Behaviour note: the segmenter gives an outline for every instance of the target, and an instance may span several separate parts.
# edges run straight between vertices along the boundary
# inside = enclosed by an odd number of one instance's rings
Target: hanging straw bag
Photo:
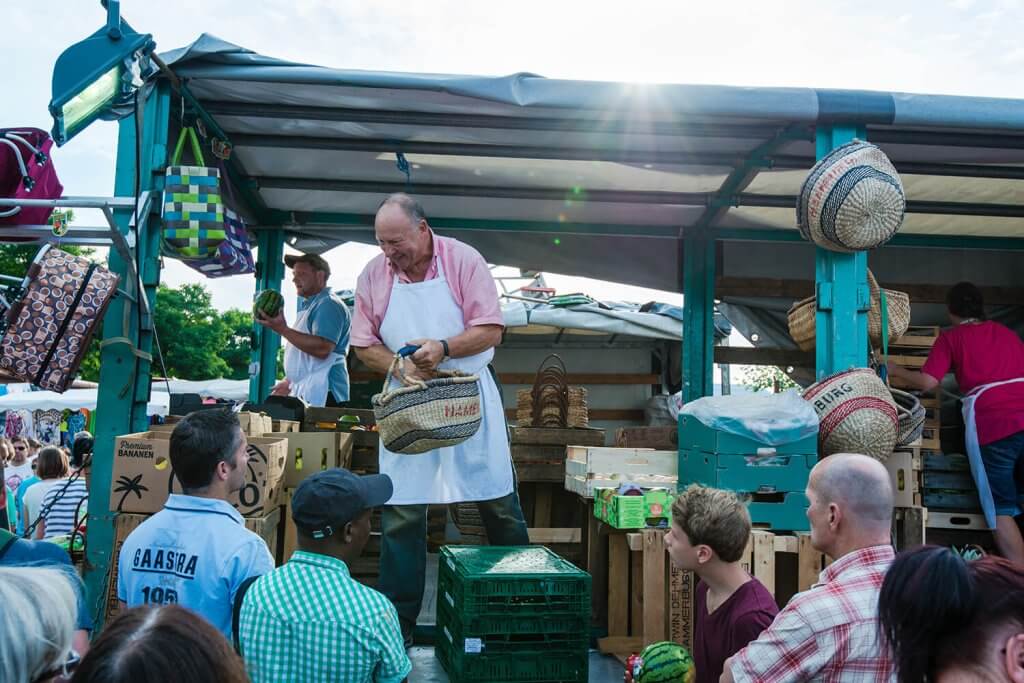
[[[393,453],[418,454],[439,448],[457,445],[467,440],[477,432],[482,421],[479,376],[444,370],[436,370],[437,378],[424,381],[407,379],[402,366],[402,355],[396,354],[384,382],[382,392],[373,396],[371,400],[382,444]],[[403,386],[389,391],[389,381],[397,369]]]
[[[63,190],[50,156],[53,141],[46,132],[35,128],[0,130],[0,196],[15,199],[55,199],[61,197]],[[45,225],[52,211],[51,207],[0,207],[0,225]],[[33,241],[30,237],[4,237],[4,241]]]
[[[918,398],[912,394],[897,389],[889,388],[897,408],[899,423],[899,432],[896,445],[899,447],[908,446],[922,437],[926,416],[925,410]]]
[[[812,403],[819,418],[819,453],[822,457],[842,452],[865,454],[884,462],[891,455],[899,437],[900,429],[897,407],[888,388],[873,370],[861,368],[838,373],[809,386],[802,398]]]
[[[166,169],[162,212],[163,226],[163,250],[166,255],[181,259],[204,259],[214,257],[220,244],[227,239],[224,223],[224,208],[220,188],[220,169],[206,166],[195,130],[191,127],[184,127],[179,135],[170,166]],[[185,139],[189,139],[197,166],[180,166]]]
[[[803,237],[825,249],[838,252],[849,253],[877,248],[890,240],[898,230],[903,221],[906,205],[904,190],[897,171],[885,154],[876,146],[860,140],[854,140],[835,149],[816,163],[802,185],[796,210],[799,230]]]
[[[883,339],[883,319],[887,319],[888,339],[895,340],[904,335],[909,327],[911,314],[909,295],[903,292],[881,288],[869,269],[867,275],[869,285],[871,306],[868,312],[868,334],[870,343],[875,347],[881,346]],[[802,351],[811,351],[815,349],[816,327],[816,297],[812,296],[795,303],[787,313],[790,336]]]

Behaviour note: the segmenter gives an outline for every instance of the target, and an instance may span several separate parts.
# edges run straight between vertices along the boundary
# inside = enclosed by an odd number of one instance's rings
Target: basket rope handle
[[[390,377],[396,376],[400,381],[404,387],[416,387],[420,389],[427,389],[427,384],[425,380],[417,379],[412,379],[407,376],[404,369],[404,356],[396,353],[384,378],[381,392],[384,397],[389,395],[394,392],[389,390]],[[438,377],[461,377],[466,376],[465,373],[455,370],[435,369],[434,373]]]

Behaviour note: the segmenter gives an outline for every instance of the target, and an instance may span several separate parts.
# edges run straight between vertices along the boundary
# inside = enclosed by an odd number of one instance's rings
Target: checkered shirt
[[[332,557],[297,550],[286,564],[256,581],[245,595],[240,614],[239,637],[243,658],[253,683],[265,683],[273,681],[364,682],[399,683],[411,672],[411,663],[406,653],[395,608],[382,594],[353,580],[345,563]]]
[[[846,555],[827,567],[821,574],[818,583],[810,589],[795,596],[777,616],[771,626],[732,659],[731,668],[736,683],[754,682],[761,683],[812,681],[832,683],[885,683],[897,681],[889,651],[880,642],[878,635],[878,597],[885,573],[894,559],[892,546],[882,545],[865,548]]]

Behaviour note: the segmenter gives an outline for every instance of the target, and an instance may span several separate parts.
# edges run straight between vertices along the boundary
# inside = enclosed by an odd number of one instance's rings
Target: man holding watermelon
[[[372,369],[387,374],[397,351],[407,346],[418,347],[405,361],[405,376],[429,379],[438,368],[479,376],[481,426],[466,442],[413,455],[390,452],[382,443],[380,450],[380,473],[390,475],[395,489],[389,505],[382,509],[382,547],[379,589],[395,604],[408,645],[421,607],[425,580],[427,505],[476,501],[491,545],[527,545],[529,540],[515,485],[502,401],[490,363],[504,327],[495,282],[483,257],[469,245],[433,233],[418,201],[403,193],[385,198],[375,217],[375,234],[383,252],[368,264],[357,281],[352,341],[357,356]]]
[[[294,285],[299,296],[298,313],[293,326],[288,326],[283,313],[283,300],[279,293],[270,290],[263,292],[257,297],[253,312],[257,323],[278,333],[287,343],[284,355],[285,378],[273,387],[271,394],[299,396],[310,405],[318,407],[343,405],[349,398],[349,381],[346,360],[349,342],[350,320],[348,309],[343,301],[326,286],[330,275],[330,267],[326,260],[317,254],[285,255],[285,264],[292,269]]]

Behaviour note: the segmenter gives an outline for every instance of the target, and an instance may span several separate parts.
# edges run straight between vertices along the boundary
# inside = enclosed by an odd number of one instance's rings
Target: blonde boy
[[[733,492],[696,485],[690,486],[678,496],[673,505],[671,528],[665,538],[666,549],[674,564],[682,569],[695,572],[700,579],[696,589],[695,614],[694,656],[698,683],[717,683],[726,660],[753,640],[773,621],[778,609],[770,592],[742,568],[740,561],[750,536],[751,520],[745,503]]]

